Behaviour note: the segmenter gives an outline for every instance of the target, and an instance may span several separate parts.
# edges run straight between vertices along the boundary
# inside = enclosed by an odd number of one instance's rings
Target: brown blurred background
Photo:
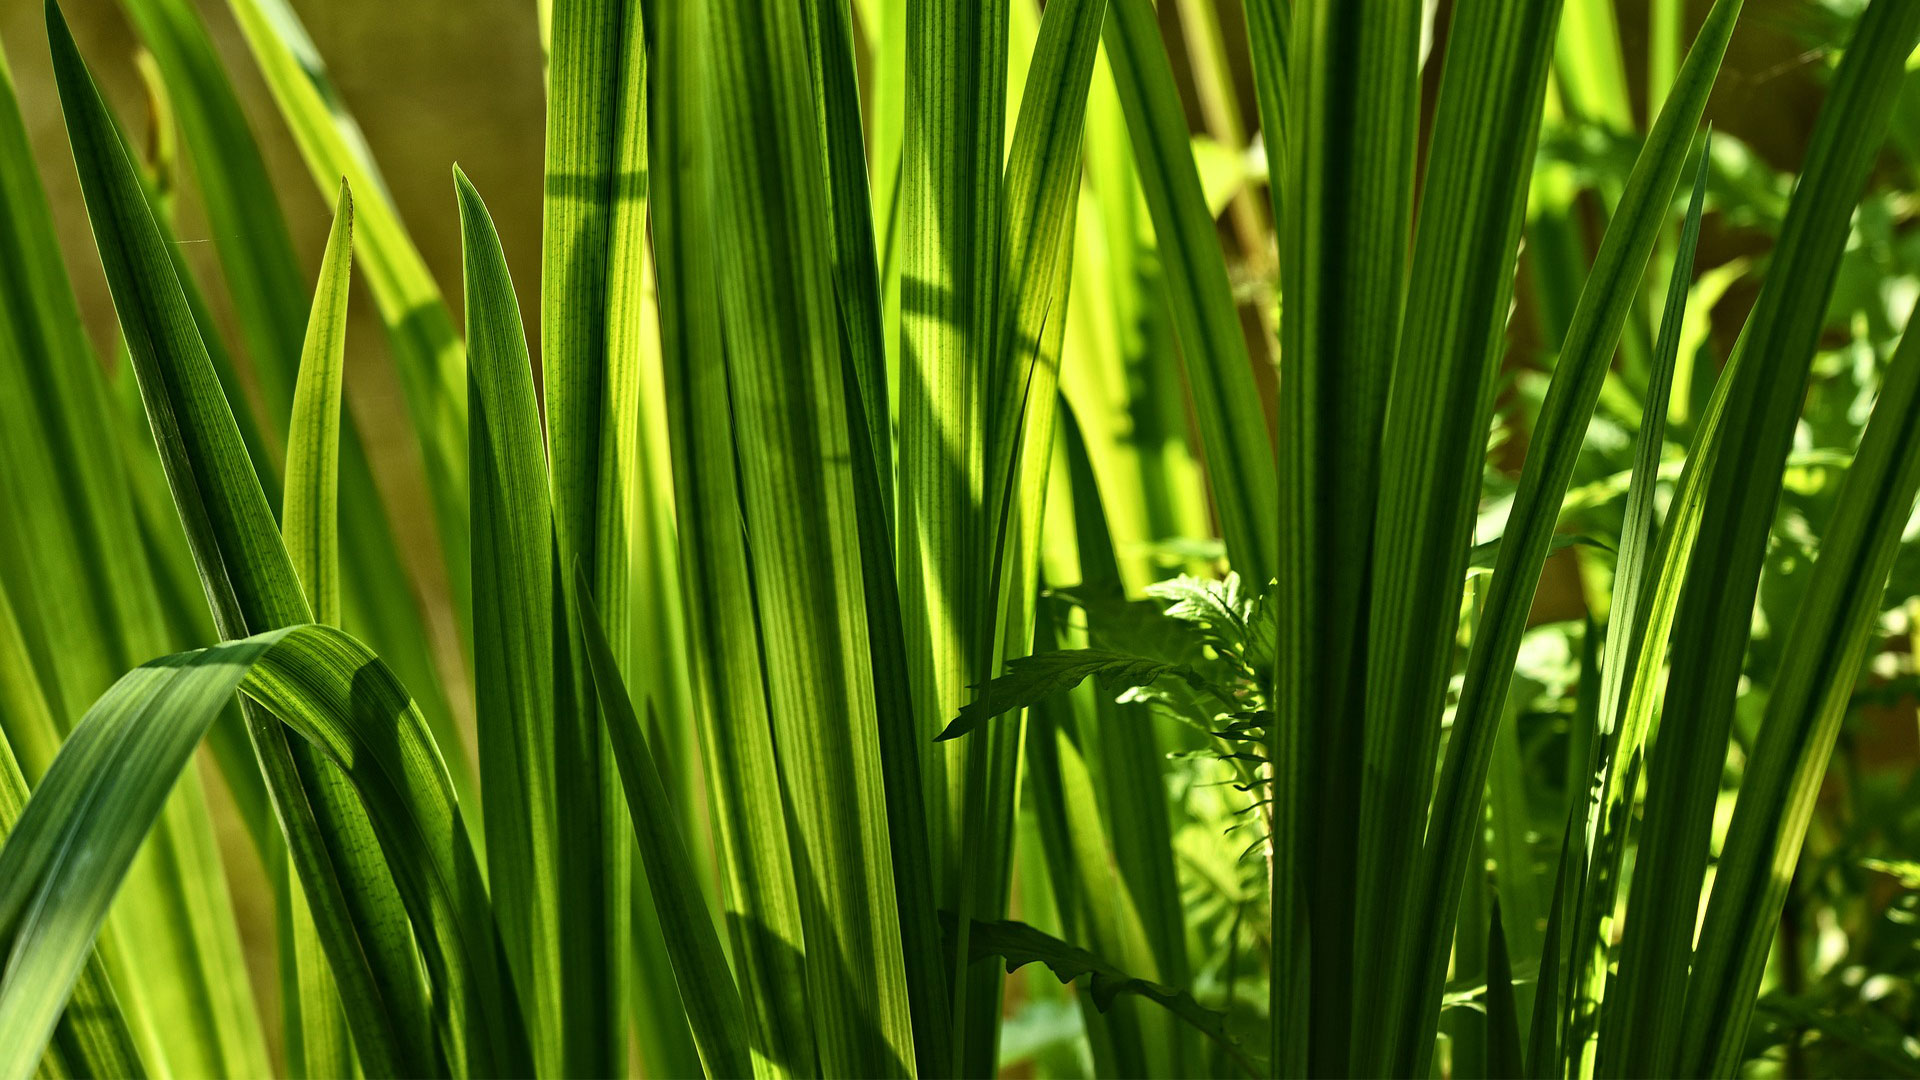
[[[537,313],[544,111],[542,61],[533,0],[291,0],[328,65],[335,84],[362,127],[403,217],[459,319],[460,250],[450,166],[460,163],[487,197],[498,225],[524,311],[531,322]],[[88,228],[52,79],[42,4],[33,0],[0,1],[0,35],[61,234],[64,254],[92,338],[104,356],[114,356],[118,329]],[[224,0],[194,0],[209,26],[262,147],[302,262],[315,273],[331,217],[331,198],[320,193],[287,133]],[[145,95],[134,60],[140,46],[116,0],[64,0],[62,5],[96,78],[132,137],[148,134]],[[385,358],[384,335],[369,298],[356,281],[348,348],[348,396],[367,436],[406,429],[405,407]],[[194,190],[191,163],[181,147],[177,233],[237,356],[242,356],[205,218]],[[404,493],[421,478],[381,467],[410,455],[385,455],[373,453],[391,507],[423,506]]]

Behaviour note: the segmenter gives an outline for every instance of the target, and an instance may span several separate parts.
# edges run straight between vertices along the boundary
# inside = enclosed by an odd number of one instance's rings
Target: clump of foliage
[[[542,0],[547,102],[538,310],[523,313],[480,182],[453,168],[463,268],[457,321],[288,0],[226,4],[334,223],[311,287],[282,211],[314,197],[276,189],[200,7],[185,0],[119,0],[143,45],[146,139],[129,137],[52,0],[45,11],[58,100],[119,337],[103,358],[84,328],[35,160],[9,69],[0,63],[0,1076],[612,1076],[730,1076],[1560,1076],[1920,1074],[1920,789],[1911,765],[1920,545],[1909,541],[1920,477],[1920,250],[1912,241],[1920,3],[1807,0],[1769,22],[1734,0],[1650,2],[1644,78],[1632,87],[1614,7],[1603,0]],[[1825,95],[1794,175],[1705,122],[1737,33],[1787,37]],[[348,408],[354,364],[385,352],[407,421],[377,432]],[[197,278],[176,234],[178,200],[198,199],[221,273]],[[385,344],[348,334],[357,276]],[[269,953],[273,988],[252,985],[247,950]]]

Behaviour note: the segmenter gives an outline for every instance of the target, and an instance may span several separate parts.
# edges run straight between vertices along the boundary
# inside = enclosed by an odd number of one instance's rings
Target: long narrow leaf
[[[1452,735],[1436,793],[1426,851],[1422,891],[1410,909],[1417,928],[1407,940],[1421,943],[1402,957],[1410,1023],[1422,1023],[1437,1012],[1445,963],[1444,926],[1451,925],[1450,897],[1457,895],[1495,736],[1511,682],[1513,663],[1562,499],[1611,358],[1667,212],[1740,8],[1740,0],[1720,0],[1712,11],[1640,155],[1581,298],[1538,423],[1498,557],[1484,613],[1474,637]],[[1406,1067],[1424,1068],[1432,1045],[1422,1039],[1406,1059]]]
[[[802,925],[792,836],[782,802],[761,659],[761,636],[741,519],[713,246],[709,242],[709,103],[704,92],[712,68],[704,43],[711,6],[682,0],[665,0],[654,7],[656,40],[662,43],[652,74],[653,241],[660,270],[660,331],[689,640],[696,716],[725,891],[727,921],[757,1075],[809,1075],[816,1071],[813,1024],[806,992],[807,931]]]
[[[466,406],[460,344],[438,288],[407,233],[356,124],[329,80],[325,65],[287,0],[229,0],[229,6],[264,79],[320,190],[327,194],[344,177],[356,194],[357,262],[382,318],[420,448],[458,626],[470,626],[467,519]]]
[[[308,606],[233,423],[130,161],[56,6],[48,5],[56,72],[90,217],[171,488],[219,630],[229,638],[308,620]],[[290,747],[278,723],[249,706],[248,726],[343,996],[365,1066],[383,1072],[401,1048],[394,1029],[423,1026],[425,1014],[409,932],[391,877],[372,849],[366,820],[341,778],[308,752]],[[416,1059],[411,1067],[425,1073],[432,1067]],[[444,1048],[458,1058],[460,1045]]]
[[[169,647],[163,610],[141,554],[130,483],[115,452],[99,452],[122,426],[108,407],[102,368],[88,345],[14,94],[11,76],[0,61],[0,216],[9,222],[0,245],[0,405],[0,486],[9,501],[9,551],[0,568],[49,707],[42,716],[12,716],[10,734],[29,778],[44,772],[62,735],[120,671]],[[244,1072],[266,1067],[265,1042],[245,978],[239,936],[220,870],[198,775],[185,777],[154,841],[134,866],[136,902],[119,905],[104,953],[128,1024],[152,1068]],[[120,939],[142,942],[141,964],[113,945]]]
[[[341,621],[339,533],[339,456],[347,301],[352,245],[352,205],[350,192],[343,180],[308,322],[293,399],[287,454],[287,485],[282,507],[282,536],[317,621],[336,625]],[[298,996],[289,1014],[299,1022],[298,1047],[308,1077],[339,1075],[352,1071],[350,1044],[334,981],[329,973],[306,900],[288,867],[286,907]]]
[[[1839,493],[1833,518],[1826,526],[1808,590],[1787,631],[1781,670],[1773,681],[1758,738],[1744,776],[1693,959],[1683,1030],[1689,1033],[1679,1067],[1694,1075],[1733,1075],[1746,1055],[1746,1031],[1802,844],[1858,673],[1865,663],[1886,582],[1920,487],[1920,334],[1908,330],[1889,365],[1872,416]]]
[[[70,1006],[61,1019],[42,1067],[51,1072],[87,1072],[96,1075],[144,1076],[147,1070],[118,1002],[103,958],[97,954],[88,958],[75,983]],[[0,586],[0,843],[12,831],[29,799],[28,785],[5,734],[5,728],[23,723],[33,714],[50,729],[53,722],[4,588]]]
[[[1166,264],[1169,299],[1212,490],[1230,560],[1246,581],[1269,581],[1275,564],[1280,520],[1272,436],[1261,411],[1250,359],[1192,156],[1188,131],[1170,63],[1159,37],[1152,0],[1113,0],[1103,34],[1140,170],[1141,184]]]
[[[1689,942],[1694,934],[1712,821],[1761,564],[1786,455],[1793,438],[1814,350],[1846,240],[1848,216],[1886,128],[1902,77],[1904,60],[1920,35],[1920,5],[1876,0],[1861,17],[1815,129],[1803,171],[1747,330],[1747,355],[1730,390],[1726,443],[1710,479],[1699,544],[1715,558],[1693,566],[1677,618],[1663,726],[1649,766],[1647,806],[1618,975],[1621,995],[1608,1003],[1616,1018],[1601,1049],[1601,1068],[1609,1073],[1652,1074],[1677,1068]]]
[[[404,890],[431,931],[422,937],[430,967],[481,967],[497,946],[476,859],[467,843],[447,773],[417,711],[383,665],[359,643],[338,630],[313,624],[294,626],[152,662],[128,674],[98,701],[66,745],[0,856],[0,943],[9,953],[6,976],[0,983],[1,1076],[27,1076],[141,839],[205,730],[236,689],[244,689],[349,776]],[[500,1017],[504,1025],[489,1034],[509,1073],[523,1072],[511,1050],[516,1020]]]
[[[751,1071],[739,994],[732,980],[720,942],[707,915],[703,897],[651,750],[648,746],[586,586],[584,571],[576,571],[581,617],[595,684],[599,691],[648,882],[659,912],[680,993],[709,1077],[745,1076]]]
[[[487,861],[510,971],[519,990],[537,1062],[543,1070],[563,1071],[564,1008],[557,782],[554,739],[554,542],[539,418],[525,336],[503,253],[486,208],[464,173],[454,173],[462,223],[469,373],[477,726],[481,755]]]
[[[907,1072],[915,1058],[891,865],[851,467],[842,335],[832,301],[830,218],[818,126],[812,107],[803,13],[776,0],[749,0],[710,11],[711,226],[720,236],[716,266],[741,497],[738,512],[745,527],[764,647],[765,680],[779,765],[797,842],[796,863],[809,944],[807,971],[821,1071],[882,1077]]]
[[[918,1072],[938,1076],[952,1067],[953,1042],[948,965],[935,919],[938,855],[929,826],[923,755],[926,732],[915,711],[912,668],[894,552],[891,411],[882,299],[875,258],[858,96],[846,9],[838,3],[816,1],[805,5],[834,221],[836,294],[847,347],[844,382],[862,566],[894,876]]]
[[[645,55],[639,0],[560,0],[552,9],[549,74],[540,327],[554,527],[562,567],[583,562],[606,611],[615,655],[625,664],[629,622],[625,487],[633,462],[639,367],[637,350],[612,351],[616,332],[639,318],[639,266],[615,247],[617,232],[642,222],[646,192]],[[623,1019],[629,933],[630,839],[620,809],[617,774],[606,755],[572,591],[561,589],[566,609],[555,633],[567,659],[556,674],[557,776],[570,796],[559,803],[561,894],[567,910],[562,926],[566,1072],[610,1074],[624,1057]]]
[[[207,216],[208,239],[219,260],[262,413],[257,419],[236,392],[241,383],[209,320],[202,319],[203,334],[249,444],[263,447],[254,459],[271,503],[278,497],[273,478],[283,475],[277,448],[287,439],[310,299],[274,184],[244,114],[241,101],[202,15],[189,0],[120,0],[152,56],[181,127],[194,185]],[[365,446],[351,414],[342,414],[339,466],[341,562],[352,570],[341,579],[342,612],[323,620],[350,630],[376,646],[419,697],[440,741],[451,749],[462,744],[441,684],[457,687],[467,679],[453,650],[434,649],[376,489]],[[449,761],[465,798],[473,796],[473,776],[467,753]],[[319,177],[318,195],[332,197],[341,174]],[[179,268],[191,246],[175,245]],[[192,302],[191,279],[178,270]],[[437,581],[425,591],[439,593]]]
[[[289,556],[318,622],[337,624],[340,617],[340,560],[338,548],[339,449],[344,371],[347,294],[352,247],[352,197],[344,181],[340,190],[302,350],[288,450],[288,480],[283,505],[282,532]]]

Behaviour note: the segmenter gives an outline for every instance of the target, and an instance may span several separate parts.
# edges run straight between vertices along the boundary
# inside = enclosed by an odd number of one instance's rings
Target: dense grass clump
[[[1675,1076],[1920,1075],[1920,810],[1914,716],[1920,341],[1903,335],[1920,286],[1911,222],[1920,149],[1920,4],[1907,0],[1650,0],[802,0],[539,0],[547,105],[537,301],[524,312],[483,186],[450,162],[462,290],[448,302],[290,0],[119,0],[142,44],[145,116],[115,115],[53,0],[44,45],[112,315],[89,327],[63,263],[88,237],[55,221],[13,80],[0,75],[0,1080],[45,1076]],[[311,287],[284,215],[318,195],[333,222]],[[275,190],[259,140],[292,140],[317,189]],[[404,412],[346,408],[383,352]],[[281,126],[251,125],[229,74],[253,65]],[[1772,93],[1790,84],[1818,107],[1784,152]],[[181,250],[204,239],[222,272],[203,282]],[[209,236],[178,236],[179,200],[195,200]]]

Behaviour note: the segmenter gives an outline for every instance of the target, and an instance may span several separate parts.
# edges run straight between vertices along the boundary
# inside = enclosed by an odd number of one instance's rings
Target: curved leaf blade
[[[1860,188],[1884,135],[1903,79],[1905,59],[1920,36],[1920,5],[1876,0],[1861,17],[1818,118],[1806,161],[1746,332],[1746,355],[1730,389],[1725,444],[1710,478],[1698,545],[1715,556],[1691,566],[1674,630],[1664,723],[1649,763],[1647,803],[1617,978],[1621,995],[1607,1005],[1614,1018],[1599,1051],[1603,1071],[1632,1075],[1667,1073],[1678,1067],[1689,948],[1696,926],[1713,816],[1764,550],[1815,351]]]
[[[752,1071],[739,992],[731,977],[721,945],[708,914],[692,860],[687,853],[678,822],[593,602],[583,570],[575,567],[580,616],[595,685],[598,690],[639,847],[680,992],[707,1074],[713,1077],[746,1076]]]
[[[1562,500],[1616,346],[1667,213],[1741,6],[1740,0],[1720,0],[1711,11],[1640,154],[1581,297],[1538,422],[1481,619],[1475,633],[1453,731],[1435,797],[1420,894],[1410,909],[1417,927],[1406,940],[1419,943],[1402,957],[1402,980],[1411,1016],[1433,1017],[1439,1008],[1446,950],[1444,927],[1451,925],[1494,744],[1512,678],[1513,664]],[[1432,1050],[1430,1041],[1420,1040],[1402,1068],[1424,1067]]]

